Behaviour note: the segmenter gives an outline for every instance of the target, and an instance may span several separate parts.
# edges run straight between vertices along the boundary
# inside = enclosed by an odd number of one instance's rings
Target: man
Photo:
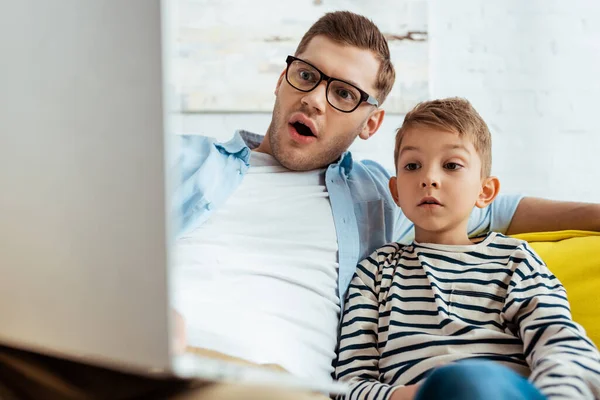
[[[276,99],[271,123],[265,137],[242,132],[225,144],[203,137],[183,137],[181,158],[182,184],[178,187],[176,198],[182,218],[182,229],[176,253],[178,259],[175,275],[175,306],[185,320],[188,345],[214,354],[218,352],[256,363],[278,364],[293,373],[318,379],[331,377],[335,355],[340,311],[357,262],[386,242],[412,239],[412,225],[396,208],[388,190],[389,172],[374,162],[355,162],[347,149],[358,136],[364,141],[376,133],[384,117],[381,106],[395,81],[386,39],[372,22],[361,16],[346,12],[328,13],[315,23],[303,37],[293,57],[289,57],[275,88]],[[510,233],[564,229],[600,229],[600,205],[557,202],[513,196],[500,196],[491,206],[471,216],[470,227],[471,234],[492,230]],[[59,359],[45,364],[36,358],[34,365],[48,381],[89,393],[105,390],[116,380],[131,393],[142,393],[159,384],[88,367],[85,374]],[[187,398],[223,398],[223,385],[196,388]],[[181,392],[187,389],[175,383],[169,387]],[[10,364],[0,362],[0,368],[10,368]]]

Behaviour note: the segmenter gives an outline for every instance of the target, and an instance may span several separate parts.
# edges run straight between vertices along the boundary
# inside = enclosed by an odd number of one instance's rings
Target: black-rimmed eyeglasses
[[[326,99],[331,106],[340,111],[347,113],[354,111],[363,101],[376,107],[379,105],[378,101],[373,97],[354,85],[339,79],[332,78],[322,72],[316,67],[305,61],[289,55],[286,60],[287,65],[286,74],[286,79],[289,84],[296,89],[303,92],[309,92],[313,90],[323,81],[327,81],[326,94]]]

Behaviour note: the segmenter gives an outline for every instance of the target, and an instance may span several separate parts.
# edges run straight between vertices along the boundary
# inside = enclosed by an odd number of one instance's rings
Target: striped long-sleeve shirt
[[[598,351],[579,325],[572,321],[565,290],[526,242],[491,232],[487,237],[477,244],[460,246],[415,243],[405,246],[395,243],[384,246],[360,263],[349,290],[342,323],[339,356],[336,368],[336,379],[349,380],[353,383],[348,399],[388,399],[396,386],[415,384],[426,378],[432,369],[462,359],[482,358],[495,361],[511,368],[527,378],[549,399],[591,399],[600,397],[600,359]]]

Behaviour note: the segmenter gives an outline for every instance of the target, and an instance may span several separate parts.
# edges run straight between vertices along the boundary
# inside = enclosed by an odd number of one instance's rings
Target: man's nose
[[[319,83],[312,91],[305,93],[301,100],[303,105],[307,106],[315,111],[320,114],[324,112],[327,106],[326,91],[327,86],[327,82],[324,81]]]

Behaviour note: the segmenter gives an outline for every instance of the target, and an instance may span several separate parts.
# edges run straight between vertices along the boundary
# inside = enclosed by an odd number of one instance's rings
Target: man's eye
[[[410,164],[405,164],[407,165],[403,168],[410,171],[416,170],[421,167],[416,163],[408,163]]]
[[[344,89],[340,89],[339,91],[338,89],[337,95],[341,98],[345,100],[354,100],[356,99],[354,95],[351,91]]]
[[[445,169],[452,170],[457,170],[463,167],[461,165],[457,163],[449,162],[451,163],[446,163],[444,166]]]
[[[299,73],[300,79],[307,81],[314,81],[314,73],[313,73],[309,71],[300,71]]]

